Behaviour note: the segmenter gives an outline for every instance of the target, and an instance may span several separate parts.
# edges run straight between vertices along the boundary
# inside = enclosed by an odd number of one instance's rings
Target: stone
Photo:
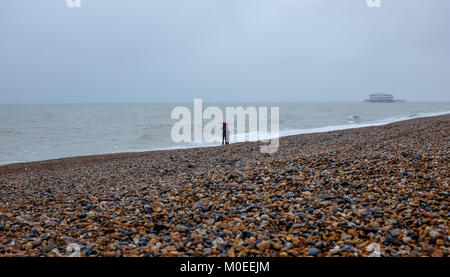
[[[367,256],[370,257],[380,257],[383,255],[381,253],[377,251],[373,251],[372,253]]]
[[[87,214],[83,212],[83,213],[78,214],[78,218],[83,219],[87,217]]]
[[[308,255],[311,256],[317,256],[320,252],[320,250],[316,248],[309,248],[308,251]]]
[[[430,231],[429,234],[431,237],[435,238],[440,234],[438,232],[433,230],[434,231]]]
[[[374,242],[374,243],[369,244],[366,248],[366,251],[369,252],[375,252],[373,251],[380,252],[381,250],[380,246],[379,244]]]
[[[409,244],[411,242],[412,238],[408,237],[406,237],[406,236],[402,238],[403,243],[405,244]]]
[[[342,252],[345,252],[350,251],[350,250],[352,246],[350,245],[346,245],[342,248]]]
[[[443,252],[439,249],[437,250],[432,253],[432,257],[442,257],[444,256]]]
[[[185,232],[189,229],[187,227],[179,224],[177,225],[176,226],[176,230],[179,232]]]
[[[392,237],[395,238],[400,234],[395,230],[390,230],[389,232]]]
[[[256,246],[259,250],[264,251],[270,248],[271,243],[269,242],[271,241],[263,241],[259,243]]]

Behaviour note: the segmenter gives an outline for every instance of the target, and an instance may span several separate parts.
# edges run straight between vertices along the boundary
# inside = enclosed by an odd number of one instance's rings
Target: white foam
[[[391,117],[373,121],[362,123],[351,123],[340,125],[336,125],[313,128],[302,129],[294,130],[287,130],[281,131],[277,134],[268,133],[263,135],[259,137],[257,133],[248,133],[236,134],[231,137],[231,142],[235,143],[240,142],[251,141],[255,141],[265,139],[274,139],[276,138],[294,135],[305,134],[321,133],[333,131],[359,128],[375,126],[381,126],[396,122],[412,119],[436,116],[450,114],[450,111],[446,111],[442,112],[424,113],[419,113],[414,115],[408,116]],[[178,147],[179,146],[174,146],[170,147],[155,149],[158,150],[164,150],[183,149],[201,147],[219,146],[222,144],[219,142],[196,142],[191,145]]]
[[[376,126],[381,126],[396,122],[417,118],[429,117],[450,114],[450,111],[444,111],[446,112],[423,113],[419,113],[413,116],[409,116],[391,117],[369,122],[361,123],[352,123],[341,125],[337,125],[329,126],[314,128],[294,130],[281,131],[279,137],[294,135],[305,134],[320,133],[333,131],[350,129],[367,127]],[[276,138],[275,136],[271,138]]]
[[[18,163],[22,163],[26,161],[3,161],[5,162],[0,162],[0,165],[4,165]]]

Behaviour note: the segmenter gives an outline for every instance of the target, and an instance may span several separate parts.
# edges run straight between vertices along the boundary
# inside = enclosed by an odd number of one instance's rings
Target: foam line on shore
[[[450,111],[443,111],[445,112],[423,113],[419,113],[415,116],[411,116],[391,117],[374,121],[363,123],[352,123],[340,125],[336,125],[314,128],[305,129],[282,131],[280,137],[283,137],[292,135],[307,134],[327,132],[334,131],[350,129],[369,127],[377,126],[381,126],[393,123],[412,119],[428,117],[450,114]]]
[[[361,123],[353,123],[312,128],[280,131],[278,136],[274,135],[269,135],[264,137],[264,139],[272,139],[296,135],[306,134],[323,133],[327,132],[359,128],[381,126],[393,123],[412,119],[437,116],[443,115],[450,114],[450,111],[445,111],[443,112],[423,113],[419,113],[413,116],[408,116],[392,117]],[[175,146],[159,148],[153,150],[168,150],[185,149],[201,147],[206,147],[219,146],[222,144],[218,142],[195,142],[191,145],[181,146]],[[240,134],[234,135],[232,141],[235,143],[250,141],[256,141],[259,139],[248,139],[252,137],[257,137],[257,134],[244,133],[246,134]],[[136,152],[142,152],[140,151],[133,151]]]

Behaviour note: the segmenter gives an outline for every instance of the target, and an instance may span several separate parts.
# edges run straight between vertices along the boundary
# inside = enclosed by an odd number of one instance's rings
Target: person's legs
[[[226,137],[225,141],[228,146],[230,139],[230,132],[228,128],[228,127],[227,125],[226,132],[225,133]]]

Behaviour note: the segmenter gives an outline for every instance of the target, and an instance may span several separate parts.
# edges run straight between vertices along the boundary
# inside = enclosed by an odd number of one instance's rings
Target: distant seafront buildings
[[[400,100],[394,99],[394,98],[393,94],[379,93],[369,94],[369,99],[364,100],[365,102],[374,103],[385,103],[402,102],[406,102],[406,100]]]

